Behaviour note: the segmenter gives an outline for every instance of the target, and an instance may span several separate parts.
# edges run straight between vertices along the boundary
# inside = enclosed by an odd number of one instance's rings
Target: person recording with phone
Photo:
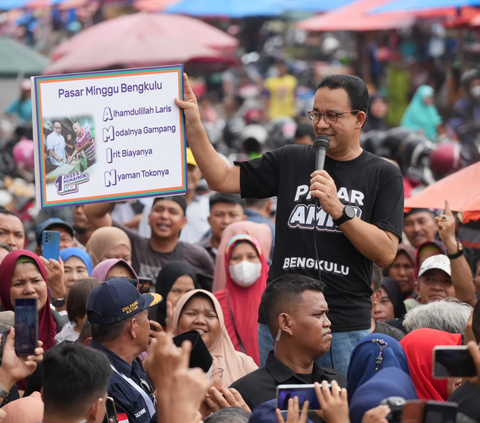
[[[404,196],[403,191],[403,180],[400,170],[390,163],[360,148],[360,137],[368,106],[368,89],[360,78],[349,75],[331,75],[322,79],[317,88],[313,110],[308,114],[318,141],[315,146],[287,145],[255,159],[229,167],[214,150],[201,123],[197,102],[186,75],[184,75],[184,100],[175,99],[176,103],[184,112],[186,123],[186,134],[197,163],[211,189],[222,193],[238,193],[247,198],[266,198],[277,196],[276,243],[269,278],[273,280],[285,274],[300,274],[321,279],[326,285],[325,295],[330,307],[329,317],[332,322],[332,356],[326,355],[322,358],[322,365],[331,365],[332,359],[336,369],[346,372],[351,352],[358,340],[369,333],[371,314],[371,289],[372,261],[384,268],[394,260],[402,233]],[[268,314],[268,309],[260,313],[259,337],[260,362],[264,363],[268,351],[273,348],[273,342],[262,314]],[[315,167],[315,155],[322,152],[326,155],[324,166]]]
[[[329,349],[332,336],[330,328],[331,324],[327,316],[329,309],[323,293],[325,286],[322,282],[303,275],[286,275],[268,284],[262,299],[268,312],[266,316],[270,331],[275,340],[275,346],[268,356],[266,365],[236,381],[230,386],[239,392],[248,406],[252,410],[262,403],[276,397],[277,385],[311,384],[324,381],[331,382],[335,380],[341,388],[346,387],[346,378],[336,370],[324,368],[317,363],[316,359],[327,353]]]
[[[4,311],[9,310],[15,311],[15,300],[20,298],[24,299],[32,298],[38,300],[38,339],[43,342],[43,349],[47,351],[56,344],[54,338],[57,333],[57,325],[52,314],[48,292],[48,282],[47,273],[42,262],[34,253],[26,250],[16,250],[6,256],[0,266],[0,300]],[[26,379],[17,382],[18,389],[24,390],[26,386]]]

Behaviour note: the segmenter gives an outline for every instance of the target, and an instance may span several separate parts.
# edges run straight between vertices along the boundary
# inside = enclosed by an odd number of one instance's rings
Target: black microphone
[[[330,146],[330,140],[328,136],[324,135],[320,135],[316,137],[314,142],[315,152],[315,170],[323,170],[324,168],[326,153]]]

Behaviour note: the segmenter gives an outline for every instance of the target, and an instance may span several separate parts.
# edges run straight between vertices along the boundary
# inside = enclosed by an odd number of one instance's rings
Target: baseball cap
[[[187,164],[193,165],[194,166],[198,166],[192,152],[190,148],[188,148],[186,149],[187,153]]]
[[[162,197],[156,197],[153,202],[152,207],[159,201],[166,200],[173,201],[177,203],[182,209],[184,213],[184,215],[186,214],[187,204],[184,196],[166,196]]]
[[[42,242],[42,235],[43,231],[47,230],[51,227],[61,227],[68,231],[73,239],[74,235],[74,231],[72,226],[63,220],[59,218],[50,218],[38,225],[35,232],[36,236],[37,245],[40,246]]]
[[[101,284],[92,291],[87,298],[86,309],[88,319],[90,323],[108,325],[120,322],[135,315],[140,312],[160,303],[163,300],[161,295],[154,293],[140,294],[136,288],[124,277],[119,277],[107,281]]]
[[[429,270],[434,269],[438,269],[443,271],[451,277],[451,270],[450,261],[446,255],[442,254],[439,254],[428,258],[422,263],[417,277],[420,277]]]

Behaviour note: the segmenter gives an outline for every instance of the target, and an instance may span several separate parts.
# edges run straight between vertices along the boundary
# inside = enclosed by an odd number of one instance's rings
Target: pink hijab
[[[212,290],[213,293],[226,288],[225,252],[226,252],[227,245],[232,238],[237,235],[249,235],[256,239],[262,247],[264,255],[267,260],[270,256],[272,244],[272,234],[269,226],[265,224],[260,224],[248,221],[240,221],[231,224],[225,229],[222,235],[216,259],[215,271]]]
[[[218,301],[212,293],[200,289],[196,289],[185,294],[178,302],[175,308],[173,320],[174,334],[178,335],[177,331],[181,312],[189,300],[196,295],[203,295],[207,297],[211,300],[218,318],[220,326],[220,331],[217,339],[209,350],[218,369],[224,369],[222,383],[222,387],[229,387],[232,383],[246,375],[257,369],[258,367],[252,358],[240,352],[236,351],[231,341],[227,330],[225,326],[222,309]]]

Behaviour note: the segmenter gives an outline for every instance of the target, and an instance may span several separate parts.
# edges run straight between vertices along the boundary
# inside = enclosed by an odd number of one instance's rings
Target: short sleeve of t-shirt
[[[279,173],[284,151],[283,147],[270,152],[267,152],[260,157],[249,161],[234,163],[241,166],[240,175],[240,185],[242,198],[267,198],[278,195]]]
[[[387,162],[385,163],[390,166],[384,168],[382,181],[377,192],[373,209],[371,223],[381,229],[393,233],[398,236],[401,242],[403,227],[403,217],[404,191],[403,178],[399,170],[394,166]]]

